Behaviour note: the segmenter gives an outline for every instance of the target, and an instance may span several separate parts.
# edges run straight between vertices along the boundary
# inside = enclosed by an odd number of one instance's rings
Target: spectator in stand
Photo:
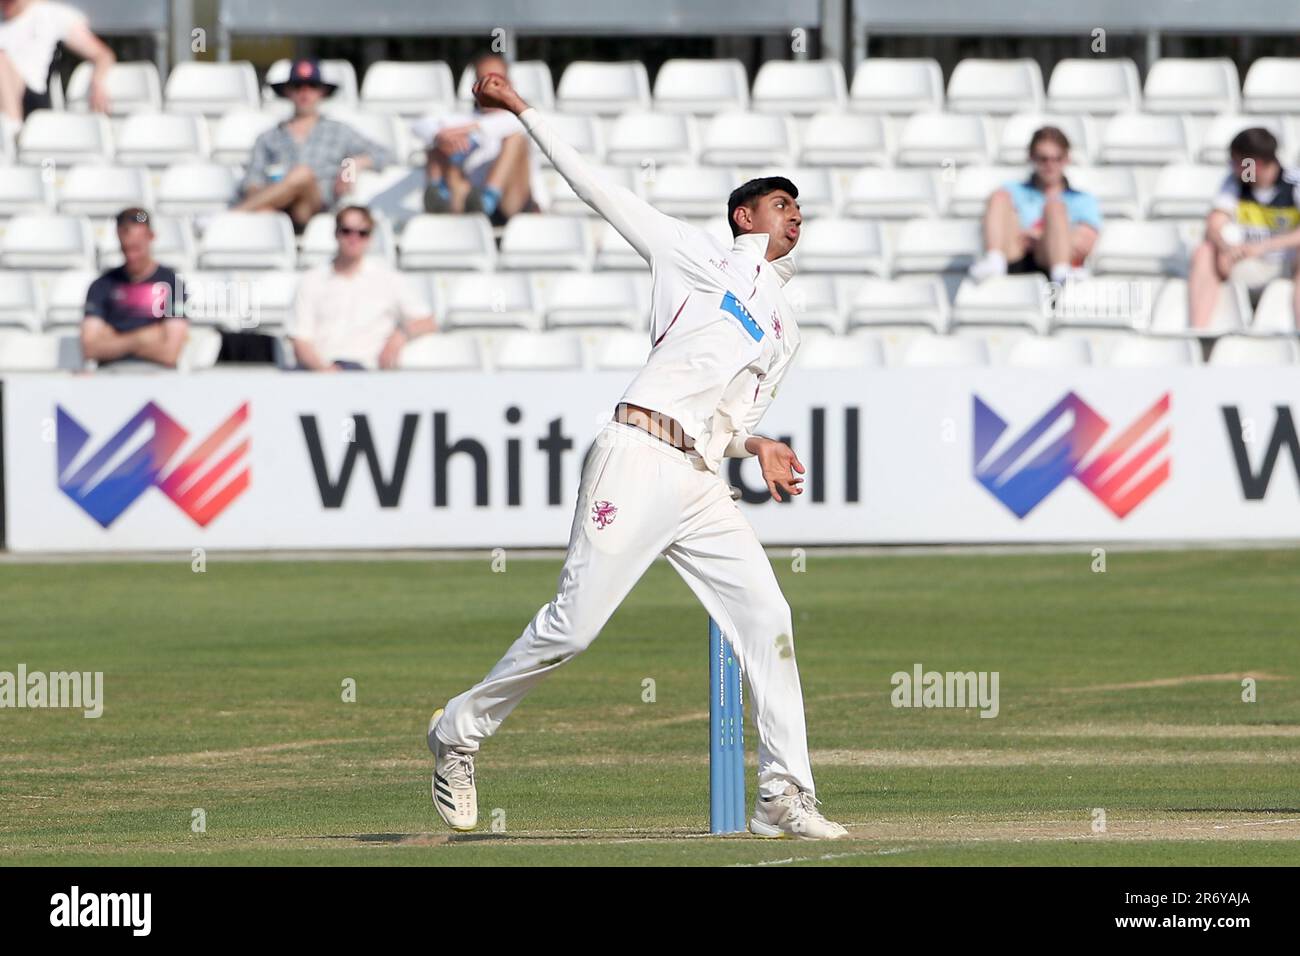
[[[977,281],[999,275],[1041,272],[1060,284],[1073,275],[1078,275],[1102,228],[1102,214],[1095,196],[1072,188],[1064,173],[1069,161],[1069,140],[1057,127],[1046,126],[1035,131],[1029,143],[1029,158],[1034,171],[1024,182],[1009,182],[990,196],[983,221],[985,255],[971,266],[968,274]]]
[[[117,234],[124,260],[124,265],[101,274],[89,287],[80,337],[84,359],[99,361],[100,366],[123,359],[135,359],[175,368],[188,335],[188,323],[184,316],[184,300],[174,271],[154,261],[151,245],[154,237],[148,212],[134,207],[122,211],[116,218]]]
[[[533,156],[528,135],[519,121],[510,111],[495,109],[477,109],[471,113],[429,116],[412,123],[412,131],[426,147],[428,181],[424,201],[426,211],[436,213],[483,212],[498,226],[518,212],[536,208],[532,194]],[[473,61],[477,81],[492,73],[507,75],[507,65],[503,57],[494,53],[482,53]]]
[[[300,232],[314,214],[331,207],[350,190],[360,169],[382,168],[393,161],[387,150],[345,124],[319,115],[320,103],[338,88],[323,81],[318,60],[298,59],[291,64],[289,80],[272,85],[276,93],[293,101],[294,116],[261,134],[255,142],[246,176],[241,186],[242,200],[233,208],[243,211],[281,210],[287,212]]]
[[[1296,274],[1296,250],[1300,245],[1300,173],[1283,169],[1277,155],[1277,139],[1267,129],[1256,127],[1241,131],[1230,143],[1231,166],[1206,220],[1205,239],[1194,252],[1190,264],[1188,287],[1191,328],[1198,329],[1210,326],[1222,283],[1230,278],[1241,282],[1255,294],[1274,279],[1291,278]],[[1300,281],[1292,305],[1300,317]]]
[[[34,110],[52,108],[48,82],[55,52],[59,43],[94,65],[89,101],[95,111],[106,112],[109,105],[106,81],[108,71],[116,61],[113,52],[90,30],[85,13],[67,4],[50,0],[0,0],[0,11],[4,18],[0,23],[0,114],[19,125]]]
[[[435,321],[412,292],[405,278],[379,259],[367,255],[375,222],[366,207],[346,206],[336,214],[337,255],[332,261],[305,273],[300,281],[288,330],[300,368],[325,371],[396,368],[402,348],[411,338],[437,330]]]

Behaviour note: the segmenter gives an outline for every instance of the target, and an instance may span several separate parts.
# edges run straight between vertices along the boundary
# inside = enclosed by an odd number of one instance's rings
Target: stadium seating
[[[1294,338],[1261,338],[1236,335],[1227,335],[1215,342],[1208,361],[1209,366],[1222,367],[1290,366],[1300,362],[1300,346]]]
[[[109,70],[106,77],[106,87],[109,104],[109,115],[115,118],[137,112],[159,112],[163,107],[162,86],[157,67],[152,61],[117,62]],[[65,94],[66,109],[76,112],[89,112],[89,95],[94,66],[89,62],[82,62],[72,71]]]
[[[490,225],[486,217],[480,214],[457,216],[418,214],[408,221],[399,238],[398,247],[400,268],[414,270],[488,270],[494,267],[497,255]]]
[[[1141,88],[1137,65],[1129,58],[1099,58],[1095,59],[1064,59],[1057,62],[1052,71],[1047,90],[1047,109],[1054,112],[1099,115],[1139,111],[1141,104]]]
[[[494,368],[499,371],[557,371],[582,369],[586,363],[580,339],[571,333],[557,332],[546,334],[535,332],[522,331],[505,334],[497,341],[492,360]]]
[[[588,61],[576,61],[568,66],[561,78],[557,92],[558,108],[564,112],[613,116],[636,110],[648,110],[651,105],[649,79],[644,65],[638,61],[611,63]]]
[[[793,124],[788,117],[758,113],[728,112],[715,115],[707,124],[702,135],[700,159],[704,165],[734,166],[742,163],[792,165],[797,154]]]
[[[297,249],[291,220],[285,213],[269,213],[227,212],[214,217],[208,223],[199,245],[197,264],[204,269],[292,269],[296,266]]]
[[[596,273],[574,272],[535,278],[542,302],[545,328],[584,326],[619,326],[634,330],[644,330],[647,326],[649,307],[648,281],[642,289],[643,276],[636,273],[612,272]]]
[[[754,79],[752,93],[753,109],[758,112],[783,113],[806,117],[827,110],[843,110],[847,103],[847,88],[843,67],[834,60],[804,61],[769,60],[760,67]]]
[[[449,371],[480,371],[483,365],[478,338],[474,335],[460,334],[437,334],[418,337],[405,345],[399,359],[399,368],[406,369]]]
[[[225,211],[236,198],[238,185],[236,178],[229,166],[217,163],[185,162],[170,165],[162,172],[156,191],[156,209],[159,214],[175,216],[215,214]]]
[[[360,87],[360,101],[365,108],[372,111],[395,113],[405,117],[416,117],[427,113],[448,112],[455,108],[455,94],[454,81],[450,67],[442,61],[420,62],[380,61],[369,65]]]
[[[511,270],[560,270],[564,269],[585,270],[590,267],[593,253],[590,233],[583,218],[521,213],[511,218],[502,235],[499,260],[499,268]]]
[[[738,60],[709,60],[676,59],[665,62],[659,69],[654,86],[653,98],[656,110],[669,113],[711,114],[728,111],[746,111],[749,106],[748,78],[743,65]]]
[[[129,166],[144,166],[160,168],[179,163],[206,161],[210,150],[207,125],[200,116],[174,113],[136,113],[127,117],[118,131],[115,159],[118,164]]]
[[[113,153],[113,138],[109,121],[104,115],[37,110],[28,116],[17,138],[18,162],[29,165],[52,165],[59,167],[82,163],[99,163],[111,161]]]
[[[13,166],[5,168],[0,178],[0,218],[6,218],[14,215],[50,211],[54,206],[53,176],[42,166]]]
[[[41,329],[44,310],[43,294],[35,278],[28,272],[0,271],[0,327],[22,329],[35,332]]]
[[[113,216],[125,208],[135,206],[150,209],[154,207],[153,190],[147,177],[139,168],[102,165],[76,165],[68,171],[59,190],[57,211],[67,215]]]
[[[896,161],[899,165],[944,166],[950,167],[989,161],[991,151],[989,130],[983,115],[945,113],[915,113],[905,121],[899,137]]]
[[[893,148],[890,138],[890,129],[885,118],[873,115],[863,115],[834,112],[819,112],[811,117],[804,131],[799,157],[800,164],[811,166],[856,166],[865,165],[884,166],[890,164]]]
[[[932,59],[868,58],[856,67],[850,92],[849,105],[852,110],[868,113],[878,113],[904,116],[921,112],[941,112],[944,107],[944,87],[942,71],[938,62]]]
[[[40,270],[91,269],[95,267],[95,249],[90,220],[80,217],[36,213],[13,216],[8,222],[0,242],[0,268],[11,270]]]
[[[947,109],[954,113],[1009,114],[1026,111],[1033,112],[1042,110],[1045,96],[1041,71],[1037,62],[1029,59],[1006,60],[964,59],[955,67],[949,80],[947,92]]]
[[[1300,58],[1260,57],[1253,62],[1247,71],[1242,87],[1243,107],[1247,113],[1300,113]]]
[[[99,273],[91,270],[68,270],[57,274],[47,283],[46,310],[44,326],[45,330],[74,328],[80,325],[86,313],[85,305],[88,289]]]
[[[526,102],[540,109],[549,110],[554,108],[555,94],[553,79],[549,65],[542,61],[517,61],[509,64],[509,74],[512,83]],[[462,72],[457,89],[457,98],[460,106],[467,111],[473,108],[472,89],[475,79],[474,65],[468,64]]]
[[[66,334],[60,335],[40,333],[0,327],[0,373],[49,372],[60,370],[75,371],[83,366],[78,336]]]
[[[1151,113],[1207,113],[1212,114],[1238,112],[1241,99],[1241,87],[1236,66],[1231,60],[1215,58],[1196,59],[1164,58],[1153,63],[1147,75],[1143,96],[1144,109]]]
[[[540,308],[531,278],[527,273],[502,272],[493,274],[471,273],[444,276],[439,280],[443,289],[440,297],[444,304],[443,324],[449,328],[519,328],[531,331],[541,331]]]
[[[609,165],[624,166],[644,166],[648,164],[673,164],[694,165],[698,152],[696,125],[691,116],[672,113],[635,111],[623,113],[609,124],[605,160]]]
[[[964,367],[990,365],[988,347],[982,339],[923,334],[912,339],[903,353],[900,364],[905,367]]]
[[[164,89],[164,99],[168,113],[194,113],[214,117],[235,108],[257,109],[261,103],[256,71],[250,62],[221,62],[187,61],[177,63],[169,74]]]
[[[885,365],[885,355],[880,339],[874,336],[855,336],[841,337],[825,335],[805,336],[794,361],[798,367],[811,370],[828,369],[850,369],[877,368]]]

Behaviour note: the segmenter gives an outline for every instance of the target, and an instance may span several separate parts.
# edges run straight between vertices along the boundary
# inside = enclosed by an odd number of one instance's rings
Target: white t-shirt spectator
[[[49,71],[57,44],[63,41],[76,26],[86,22],[86,16],[80,11],[66,4],[52,0],[37,0],[15,17],[0,22],[0,47],[12,61],[28,89],[37,94],[43,94],[47,91]]]
[[[1284,169],[1274,185],[1266,188],[1255,184],[1243,184],[1235,172],[1230,172],[1222,183],[1213,203],[1213,208],[1228,214],[1230,221],[1241,228],[1245,242],[1257,242],[1300,229],[1300,175],[1296,170]],[[1284,250],[1267,253],[1267,258],[1280,261],[1290,259],[1294,253]]]
[[[370,369],[377,368],[380,354],[387,340],[399,326],[428,316],[430,310],[416,295],[406,279],[385,263],[369,256],[352,275],[336,272],[332,261],[309,271],[300,280],[287,332],[292,337],[310,342],[324,362],[351,361]]]
[[[470,113],[431,115],[415,121],[411,124],[412,132],[426,148],[431,148],[438,133],[445,129],[477,123],[480,128],[471,134],[474,144],[459,165],[474,186],[482,188],[492,164],[500,154],[503,142],[508,136],[525,133],[524,127],[513,113],[505,110],[496,109]]]

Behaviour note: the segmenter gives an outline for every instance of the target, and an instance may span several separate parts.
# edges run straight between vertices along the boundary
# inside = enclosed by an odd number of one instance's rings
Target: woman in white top
[[[91,32],[84,13],[66,4],[52,0],[0,0],[0,89],[0,113],[19,124],[33,110],[51,107],[48,82],[55,49],[61,43],[94,65],[89,101],[91,108],[102,113],[108,109],[107,72],[116,60],[112,51]]]

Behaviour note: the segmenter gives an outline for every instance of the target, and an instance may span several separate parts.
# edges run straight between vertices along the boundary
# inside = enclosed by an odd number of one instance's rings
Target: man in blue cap
[[[254,145],[248,170],[241,187],[242,200],[234,208],[239,211],[287,211],[300,232],[314,214],[332,207],[339,198],[351,190],[359,170],[386,166],[393,160],[388,151],[345,124],[320,116],[320,103],[338,88],[324,81],[318,60],[300,59],[292,62],[287,80],[271,84],[275,93],[292,101],[295,114],[259,136]]]

